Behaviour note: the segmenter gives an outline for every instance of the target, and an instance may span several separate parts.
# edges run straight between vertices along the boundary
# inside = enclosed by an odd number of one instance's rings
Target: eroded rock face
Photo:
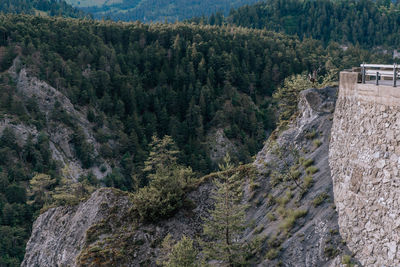
[[[281,162],[276,155],[274,147],[278,146],[285,159],[289,164],[293,164],[291,156],[291,150],[297,150],[304,159],[313,159],[313,164],[319,171],[313,175],[314,185],[298,200],[298,196],[301,189],[293,185],[291,189],[297,203],[289,202],[286,209],[301,209],[308,210],[307,216],[298,222],[291,236],[282,243],[282,251],[280,257],[274,261],[264,260],[257,266],[275,266],[279,261],[285,266],[330,266],[334,267],[341,266],[341,256],[345,254],[351,254],[341,242],[341,238],[338,232],[338,215],[328,200],[315,208],[312,203],[315,198],[321,194],[327,194],[328,199],[333,200],[332,181],[329,167],[328,152],[333,113],[337,96],[337,88],[325,88],[323,89],[311,89],[301,92],[299,100],[299,117],[289,125],[286,130],[279,134],[273,147],[270,139],[256,157],[255,165],[261,173],[268,173],[269,165]],[[270,205],[265,197],[268,194],[278,198],[285,194],[289,187],[287,183],[270,187],[267,174],[259,180],[261,191],[265,194],[260,197],[261,203],[257,206],[252,206],[249,210],[249,221],[255,220],[266,228],[263,232],[271,236],[279,232],[279,224],[270,221],[267,215],[274,212],[274,206]],[[318,140],[322,143],[319,147],[315,146],[314,140]],[[315,137],[310,138],[310,133],[315,133]],[[254,232],[249,234],[249,238],[254,237]],[[332,255],[328,252],[332,250]]]
[[[107,217],[111,209],[123,210],[129,210],[129,198],[122,194],[117,194],[113,189],[100,189],[94,193],[88,200],[75,207],[63,207],[53,208],[40,215],[34,224],[32,234],[26,248],[26,252],[22,266],[54,267],[55,266],[76,266],[76,258],[79,254],[85,245],[86,233],[89,228]]]
[[[210,194],[213,188],[212,183],[205,183],[187,196],[196,205],[192,210],[182,209],[173,217],[155,224],[147,223],[140,223],[131,213],[132,204],[128,193],[115,189],[106,188],[100,189],[93,193],[89,199],[74,207],[63,207],[53,208],[40,215],[34,224],[32,234],[26,248],[26,252],[22,266],[32,267],[77,266],[98,266],[99,261],[104,266],[156,266],[156,261],[159,255],[161,243],[167,234],[171,234],[174,239],[179,240],[183,235],[196,236],[202,229],[202,217],[206,215],[212,204]]]
[[[400,261],[400,217],[400,177],[399,173],[400,161],[400,106],[386,105],[387,101],[382,96],[391,92],[392,88],[366,86],[358,84],[355,89],[343,83],[340,88],[340,93],[335,112],[330,149],[330,164],[334,185],[335,202],[339,216],[340,233],[361,264],[368,266],[400,266]]]
[[[17,57],[8,72],[16,83],[17,93],[25,102],[34,99],[37,104],[39,109],[44,115],[47,121],[46,129],[41,130],[46,132],[49,137],[51,151],[53,159],[68,167],[67,177],[76,181],[82,175],[92,172],[96,177],[100,179],[107,175],[111,169],[107,162],[103,164],[108,170],[102,173],[98,166],[94,166],[89,169],[85,169],[81,166],[81,162],[76,158],[72,141],[73,130],[62,123],[58,122],[54,122],[52,117],[56,103],[84,132],[87,142],[93,145],[94,151],[94,157],[99,155],[100,144],[95,139],[91,124],[87,119],[85,110],[78,110],[64,94],[47,83],[29,74],[28,70],[21,63],[19,57]],[[20,140],[25,141],[28,134],[37,135],[38,131],[33,127],[22,125],[14,126],[6,119],[0,122],[0,131],[5,127],[10,127],[16,130],[18,136],[22,134]]]

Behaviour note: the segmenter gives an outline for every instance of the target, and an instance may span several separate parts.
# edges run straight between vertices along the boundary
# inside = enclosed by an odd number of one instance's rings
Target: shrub
[[[353,266],[352,261],[352,257],[349,255],[343,255],[342,260],[342,264],[346,264],[348,266]]]
[[[326,248],[325,246],[324,253],[325,257],[329,258],[330,259],[334,258],[335,257],[340,253],[339,249],[336,248],[332,246],[327,246]]]
[[[281,206],[285,206],[292,198],[293,197],[293,193],[289,190],[287,190],[284,197],[278,198],[277,201]]]
[[[162,254],[164,254],[157,263],[161,265],[166,267],[183,266],[193,266],[191,267],[200,266],[196,263],[196,259],[199,252],[195,246],[193,241],[190,237],[183,236],[182,239],[174,244],[174,240],[173,242],[170,234],[169,233],[162,243]]]
[[[270,222],[277,220],[276,219],[275,215],[271,212],[269,212],[268,214],[267,212],[267,217]]]
[[[324,193],[319,194],[312,202],[314,207],[316,207],[323,203],[328,197],[329,197],[327,193],[324,192]]]
[[[260,184],[255,182],[251,182],[250,187],[250,191],[253,192],[257,189],[260,188]]]
[[[307,133],[306,136],[307,139],[314,139],[316,136],[316,132],[314,128],[312,131]]]
[[[264,227],[265,226],[261,225],[259,226],[255,229],[254,230],[254,234],[260,234],[264,229]]]
[[[284,206],[279,206],[276,210],[277,213],[282,216],[285,216],[286,212],[286,210]]]
[[[306,159],[308,160],[304,160],[302,163],[302,165],[306,168],[310,166],[314,163],[314,160],[312,159]]]
[[[267,200],[267,204],[270,206],[274,205],[276,203],[276,199],[273,195],[269,194],[268,193]]]
[[[270,182],[271,186],[275,186],[282,182],[283,178],[281,174],[275,171],[271,173],[270,178]]]
[[[107,167],[105,165],[101,165],[100,167],[100,171],[103,173],[105,173],[107,171]]]
[[[314,166],[311,166],[306,169],[306,174],[308,175],[312,175],[316,173],[317,171],[318,173],[318,168]]]
[[[272,260],[278,257],[279,251],[278,249],[274,248],[270,249],[266,254],[266,258],[270,260]]]
[[[304,179],[304,187],[308,189],[309,188],[313,185],[313,177],[311,175],[307,175]]]
[[[283,222],[280,225],[280,229],[284,231],[286,233],[288,233],[293,227],[294,226],[297,219],[303,217],[307,214],[308,211],[306,210],[298,210],[292,211],[294,210],[288,210],[286,214],[287,215]]]
[[[184,189],[187,180],[191,179],[193,174],[190,168],[177,167],[179,168],[174,169],[167,175],[157,172],[153,175],[153,179],[149,186],[142,188],[135,194],[133,199],[135,210],[142,221],[146,221],[153,222],[163,218],[166,218],[174,214],[177,210],[183,206],[185,193]]]
[[[301,176],[301,172],[298,170],[291,170],[290,172],[290,176],[291,178],[296,180],[297,179]]]
[[[314,146],[317,148],[321,146],[322,142],[321,140],[317,139],[313,141]]]

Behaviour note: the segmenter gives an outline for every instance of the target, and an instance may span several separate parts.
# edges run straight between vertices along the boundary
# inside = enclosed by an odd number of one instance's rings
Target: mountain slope
[[[0,12],[7,13],[22,14],[20,13],[26,14],[39,15],[60,16],[60,15],[68,17],[83,17],[84,13],[80,11],[67,4],[65,1],[53,0],[28,0],[30,1],[22,0],[2,0],[0,3]]]
[[[90,0],[67,0],[67,2],[77,7],[81,8],[85,11],[93,14],[95,18],[110,18],[114,20],[133,21],[139,20],[144,22],[157,21],[167,21],[172,22],[184,20],[195,16],[210,15],[218,11],[219,11],[227,15],[230,9],[239,7],[245,4],[251,4],[257,2],[257,0],[237,0],[233,1],[223,0],[208,0],[204,1],[196,0],[139,0],[116,0],[112,1],[96,0],[98,1]]]
[[[381,46],[383,45],[398,48],[400,45],[399,31],[400,33],[400,6],[389,1],[357,0],[341,0],[337,1],[327,0],[307,1],[297,0],[270,0],[268,1],[243,7],[232,11],[227,21],[238,26],[266,29],[298,35],[301,39],[304,36],[320,40],[327,44],[331,41],[335,41],[344,44],[358,44],[367,47]]]

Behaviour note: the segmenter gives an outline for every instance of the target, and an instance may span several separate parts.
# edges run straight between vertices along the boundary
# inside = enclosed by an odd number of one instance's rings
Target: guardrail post
[[[393,87],[396,87],[397,86],[396,82],[397,84],[397,66],[398,65],[394,64],[393,79]]]
[[[376,85],[379,85],[379,72],[376,72]]]
[[[366,63],[363,63],[362,68],[362,83],[365,84],[365,82],[366,76],[365,78],[366,74],[366,70],[364,64]]]

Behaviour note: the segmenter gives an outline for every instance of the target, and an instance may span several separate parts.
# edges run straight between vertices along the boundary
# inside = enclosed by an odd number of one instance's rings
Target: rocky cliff
[[[357,84],[357,73],[347,72],[342,72],[338,99],[334,119],[330,149],[330,165],[333,179],[335,200],[339,217],[340,232],[357,259],[365,266],[400,266],[400,250],[398,246],[400,239],[399,203],[400,195],[400,178],[399,174],[400,160],[400,89],[389,86],[376,86],[372,84]]]
[[[328,151],[333,114],[336,98],[337,88],[326,88],[324,89],[312,89],[304,91],[300,94],[298,118],[291,123],[286,130],[279,134],[276,140],[270,138],[264,148],[258,155],[255,163],[261,173],[269,175],[260,179],[260,184],[264,184],[262,192],[267,192],[269,197],[273,196],[278,204],[272,205],[263,195],[259,196],[262,204],[251,209],[253,213],[252,218],[256,219],[259,224],[265,226],[265,232],[279,234],[286,219],[281,216],[282,198],[285,194],[293,196],[283,208],[290,210],[307,210],[307,215],[297,221],[290,235],[282,238],[281,250],[281,257],[274,261],[264,260],[261,266],[269,266],[273,263],[281,263],[285,266],[341,266],[341,256],[349,253],[348,249],[341,243],[341,239],[338,233],[337,215],[333,205],[332,183],[328,161]],[[277,173],[284,174],[283,181],[276,182]],[[272,222],[270,214],[275,214],[279,219]],[[297,182],[293,182],[298,175]]]
[[[46,128],[41,130],[46,132],[50,140],[50,146],[52,153],[52,158],[60,163],[64,167],[68,168],[67,172],[68,178],[76,181],[82,174],[87,174],[91,172],[100,179],[107,175],[111,169],[108,164],[103,159],[99,159],[108,170],[101,172],[98,166],[93,166],[88,169],[83,168],[82,164],[76,155],[72,141],[72,137],[74,133],[68,123],[72,123],[83,130],[87,142],[93,146],[93,151],[94,157],[99,157],[98,151],[100,147],[94,136],[92,125],[87,119],[86,110],[78,110],[64,94],[47,83],[29,74],[28,70],[21,61],[19,57],[17,57],[8,72],[13,79],[16,85],[16,92],[25,104],[33,100],[38,104],[38,108],[45,117],[46,121]],[[22,145],[30,133],[35,138],[39,132],[33,125],[21,124],[15,130]],[[62,118],[54,118],[54,112],[57,109],[64,113],[66,118],[70,118],[72,122],[68,122]],[[6,127],[16,128],[10,120],[4,120],[0,125],[0,129]]]
[[[337,217],[333,203],[332,183],[328,161],[328,149],[333,113],[336,97],[337,88],[320,89],[311,89],[301,93],[299,107],[299,116],[284,130],[275,133],[266,143],[264,148],[257,156],[254,165],[258,171],[257,176],[243,176],[244,201],[249,205],[246,216],[249,224],[242,239],[253,246],[251,263],[255,266],[272,266],[278,264],[285,266],[340,266],[341,255],[351,254],[341,241],[338,231]],[[74,207],[65,207],[53,208],[39,216],[34,225],[32,235],[28,243],[23,266],[98,266],[100,262],[105,265],[124,266],[155,265],[160,252],[160,243],[169,232],[177,240],[184,234],[193,237],[199,237],[202,229],[202,219],[212,205],[210,195],[213,189],[212,176],[187,195],[192,204],[181,210],[173,217],[155,224],[140,224],[130,211],[133,205],[129,200],[129,195],[113,189],[100,189],[93,194],[90,199]]]

